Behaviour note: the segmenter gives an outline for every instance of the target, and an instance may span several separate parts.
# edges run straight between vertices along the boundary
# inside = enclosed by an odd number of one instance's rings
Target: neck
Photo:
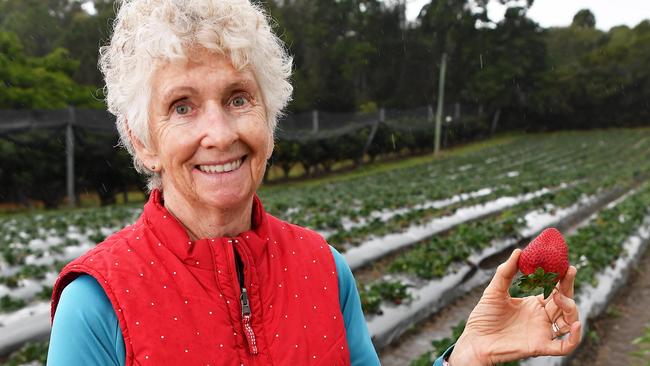
[[[252,197],[236,207],[230,207],[226,209],[213,207],[207,207],[203,205],[197,204],[171,192],[165,192],[164,197],[164,207],[184,226],[192,240],[220,237],[234,237],[245,231],[250,230],[252,225],[251,221],[253,197]]]

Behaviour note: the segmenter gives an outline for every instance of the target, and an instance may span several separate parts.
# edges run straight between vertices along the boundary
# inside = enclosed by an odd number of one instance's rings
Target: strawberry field
[[[526,243],[545,227],[554,226],[564,233],[570,248],[570,262],[579,268],[576,287],[578,303],[585,319],[600,312],[611,297],[611,291],[623,285],[635,253],[642,253],[650,236],[650,174],[650,130],[614,130],[516,136],[411,164],[397,169],[384,169],[330,181],[264,188],[259,192],[267,210],[279,217],[318,231],[345,256],[356,276],[369,328],[378,349],[406,347],[404,333],[416,334],[421,331],[416,325],[448,307],[453,301],[486,283],[505,254]],[[141,207],[131,206],[0,216],[0,354],[6,354],[27,342],[45,338],[49,330],[49,295],[58,270],[65,264],[138,216]],[[435,345],[429,345],[403,363],[428,361]],[[545,365],[560,361],[542,358],[524,363]],[[451,338],[452,329],[439,330]]]

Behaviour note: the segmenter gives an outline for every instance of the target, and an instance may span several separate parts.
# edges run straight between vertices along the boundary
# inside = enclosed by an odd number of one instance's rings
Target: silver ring
[[[553,321],[552,325],[552,329],[554,336],[554,338],[557,338],[561,336],[560,329],[560,328],[555,321],[554,323]]]

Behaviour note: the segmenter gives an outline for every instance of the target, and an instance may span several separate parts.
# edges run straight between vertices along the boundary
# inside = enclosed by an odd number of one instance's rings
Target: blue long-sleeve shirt
[[[71,365],[91,365],[124,366],[126,355],[124,343],[117,317],[107,296],[102,288],[92,276],[82,275],[66,286],[61,296],[54,319],[48,354],[48,366]],[[344,320],[347,340],[352,366],[371,366],[380,364],[375,350],[372,344],[361,307],[360,300],[353,275],[342,255],[332,248],[336,266],[339,288],[339,301]],[[435,361],[434,366],[442,366],[442,357]]]

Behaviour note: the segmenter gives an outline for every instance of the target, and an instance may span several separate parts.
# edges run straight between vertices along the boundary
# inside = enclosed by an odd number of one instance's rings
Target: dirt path
[[[637,350],[636,346],[632,344],[632,340],[643,334],[645,326],[650,324],[650,249],[648,249],[639,263],[637,270],[632,272],[627,286],[620,291],[615,301],[610,304],[605,314],[592,323],[591,330],[584,344],[570,363],[571,366],[606,366],[622,366],[647,364],[650,360],[642,361],[629,354]]]
[[[432,349],[431,341],[435,339],[439,339],[451,336],[451,328],[467,318],[481,296],[485,286],[481,286],[471,291],[444,308],[432,317],[419,324],[406,334],[400,337],[400,341],[380,351],[379,354],[382,366],[407,366],[414,359],[426,352]]]

